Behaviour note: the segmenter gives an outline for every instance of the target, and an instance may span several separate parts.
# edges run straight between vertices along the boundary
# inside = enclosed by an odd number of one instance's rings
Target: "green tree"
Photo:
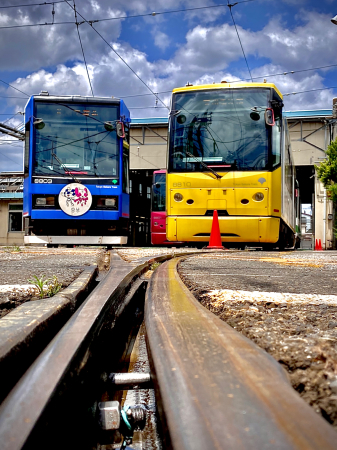
[[[337,201],[337,139],[331,142],[327,149],[326,154],[327,159],[325,161],[321,162],[319,166],[314,165],[316,170],[318,177],[325,187],[330,194],[330,196],[335,204]]]

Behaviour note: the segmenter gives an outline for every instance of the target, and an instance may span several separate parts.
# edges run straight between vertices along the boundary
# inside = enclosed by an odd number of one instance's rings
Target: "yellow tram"
[[[201,243],[209,241],[214,210],[218,211],[221,238],[225,245],[240,247],[246,245],[264,247],[293,247],[295,239],[295,175],[286,120],[282,116],[282,95],[273,83],[229,83],[223,82],[218,84],[195,86],[190,85],[173,90],[169,128],[169,144],[166,187],[167,240]]]

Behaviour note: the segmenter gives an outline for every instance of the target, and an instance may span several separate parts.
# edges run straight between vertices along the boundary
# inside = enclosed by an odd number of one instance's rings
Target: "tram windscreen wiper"
[[[66,174],[71,176],[76,183],[82,183],[75,177],[74,177],[72,173],[68,171],[68,169],[66,167],[53,151],[52,149],[51,156],[55,158],[63,169]]]
[[[218,179],[222,178],[222,176],[220,175],[210,167],[201,160],[202,159],[195,156],[191,153],[187,151],[186,150],[186,155],[187,155],[193,158],[209,171],[215,175]]]

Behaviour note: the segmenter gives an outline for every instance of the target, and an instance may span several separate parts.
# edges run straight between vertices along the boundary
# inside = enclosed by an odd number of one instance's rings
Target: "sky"
[[[251,0],[239,1],[229,8],[225,2],[208,0],[112,0],[81,0],[76,2],[77,20],[76,24],[73,0],[57,0],[52,4],[38,4],[38,0],[0,0],[0,122],[19,128],[24,120],[23,113],[28,97],[45,89],[52,95],[80,95],[123,98],[133,118],[150,117],[167,117],[172,89],[189,83],[196,84],[241,80],[274,82],[283,94],[298,93],[284,96],[285,110],[332,109],[332,98],[337,96],[337,26],[331,23],[331,18],[337,15],[336,0]],[[22,171],[22,142],[0,133],[0,171]]]

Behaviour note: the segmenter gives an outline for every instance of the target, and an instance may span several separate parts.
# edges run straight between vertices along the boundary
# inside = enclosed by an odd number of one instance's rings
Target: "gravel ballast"
[[[55,276],[64,289],[78,277],[86,266],[97,264],[104,268],[106,251],[105,249],[95,248],[79,248],[70,249],[64,248],[52,249],[40,247],[0,247],[0,318],[4,316],[23,303],[37,298],[38,290],[27,281],[35,276],[51,279]]]
[[[337,429],[337,294],[337,252],[296,252],[288,253],[240,252],[234,253],[224,252],[218,255],[208,254],[186,259],[179,264],[180,276],[199,301],[207,308],[269,353],[285,368],[291,383],[304,400]]]

